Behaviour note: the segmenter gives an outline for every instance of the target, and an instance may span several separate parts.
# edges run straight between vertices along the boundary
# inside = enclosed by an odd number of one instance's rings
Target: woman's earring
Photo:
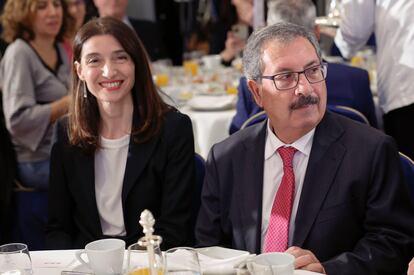
[[[86,98],[87,98],[87,90],[86,83],[87,82],[83,81],[83,97]]]

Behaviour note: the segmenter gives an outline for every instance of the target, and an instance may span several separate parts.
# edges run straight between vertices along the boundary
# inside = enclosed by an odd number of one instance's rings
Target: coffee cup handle
[[[87,253],[86,252],[85,250],[80,250],[75,252],[75,256],[79,262],[80,262],[84,265],[88,266],[89,268],[89,263],[83,260],[82,255]]]

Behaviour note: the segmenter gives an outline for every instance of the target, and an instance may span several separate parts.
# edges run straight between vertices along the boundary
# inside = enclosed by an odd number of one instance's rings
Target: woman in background
[[[145,49],[132,29],[117,19],[106,17],[91,20],[81,28],[74,40],[74,65],[72,77],[72,104],[68,119],[59,123],[57,140],[52,149],[51,165],[48,240],[49,248],[81,248],[91,241],[107,237],[115,237],[123,239],[129,244],[136,242],[142,234],[142,229],[138,222],[141,212],[148,208],[156,218],[155,233],[163,237],[162,249],[178,246],[186,245],[189,237],[191,210],[195,182],[194,147],[191,123],[190,119],[162,101],[154,85]]]
[[[72,43],[77,31],[81,28],[85,21],[86,13],[86,5],[84,1],[85,0],[65,0],[68,10],[69,15],[74,19],[74,23],[71,32],[66,35],[64,40],[64,44],[63,44],[68,56],[68,60],[72,60],[73,51],[72,50]]]
[[[6,125],[15,148],[18,163],[17,176],[20,183],[25,187],[40,191],[48,190],[49,162],[52,139],[53,125],[56,120],[67,112],[69,100],[68,93],[70,68],[61,43],[68,25],[68,18],[65,13],[64,3],[59,0],[13,0],[6,3],[1,19],[3,27],[3,38],[10,44],[7,49],[0,64],[0,84],[2,91],[3,107]],[[16,216],[21,236],[19,241],[28,243],[30,249],[41,249],[44,242],[44,228],[47,218],[47,200],[45,199],[33,205],[27,205],[20,209],[21,205],[17,202]]]

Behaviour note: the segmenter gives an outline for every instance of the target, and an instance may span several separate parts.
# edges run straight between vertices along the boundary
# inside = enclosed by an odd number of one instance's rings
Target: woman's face
[[[85,81],[90,92],[97,98],[98,102],[121,103],[126,100],[132,100],[131,93],[135,80],[135,65],[130,55],[126,52],[118,41],[111,35],[97,35],[88,39],[83,45],[81,55],[80,63],[75,62],[76,69],[80,80]]]
[[[84,0],[65,0],[67,1],[68,11],[70,15],[74,18],[75,22],[75,27],[76,31],[79,30],[82,25],[83,25],[86,13],[86,6]]]
[[[33,31],[36,37],[55,38],[61,29],[63,17],[63,12],[61,2],[60,0],[38,0],[35,7],[35,12],[32,24]]]

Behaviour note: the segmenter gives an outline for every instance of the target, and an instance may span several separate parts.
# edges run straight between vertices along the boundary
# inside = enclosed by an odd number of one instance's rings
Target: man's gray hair
[[[311,0],[272,0],[268,2],[267,25],[271,25],[280,22],[287,22],[296,24],[302,26],[306,28],[310,31],[313,31],[315,23],[316,15],[316,8]]]
[[[260,82],[263,69],[262,55],[265,47],[269,42],[273,42],[287,44],[291,42],[298,37],[302,37],[310,42],[313,46],[320,61],[322,61],[320,47],[314,33],[301,26],[295,24],[284,22],[280,22],[255,31],[249,38],[243,52],[243,66],[244,74],[247,79],[255,80]]]

